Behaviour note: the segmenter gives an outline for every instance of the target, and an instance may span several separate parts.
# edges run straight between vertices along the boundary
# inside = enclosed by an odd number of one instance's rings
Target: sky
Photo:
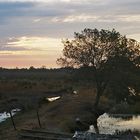
[[[114,28],[122,34],[127,36],[127,37],[135,39],[140,42],[140,0],[76,0],[0,0],[0,67],[11,68],[20,67],[18,68],[23,68],[32,66],[37,67],[45,66],[48,68],[52,68],[59,67],[56,63],[56,59],[62,56],[62,50],[63,48],[62,39],[73,38],[73,32],[79,32],[85,28],[92,28],[112,30]]]

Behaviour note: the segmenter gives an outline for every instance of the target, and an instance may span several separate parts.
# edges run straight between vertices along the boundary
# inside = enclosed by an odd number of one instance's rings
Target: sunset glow
[[[5,68],[8,65],[9,68],[13,68],[18,66],[20,68],[25,66],[26,64],[26,67],[34,66],[35,67],[40,67],[44,65],[46,66],[46,64],[49,68],[53,68],[56,64],[56,60],[61,54],[62,48],[61,39],[50,38],[44,37],[27,37],[23,36],[25,37],[15,38],[10,38],[9,41],[6,46],[7,48],[11,48],[11,50],[7,50],[3,51],[0,52],[1,62],[1,63]]]
[[[85,28],[94,28],[111,30],[114,28],[122,34],[128,36],[126,37],[137,39],[135,40],[140,41],[140,8],[139,10],[140,0],[126,0],[122,1],[106,0],[107,1],[101,0],[0,0],[0,59],[0,66],[3,67],[13,68],[16,67],[29,67],[31,66],[40,67],[45,64],[47,68],[58,67],[56,63],[56,59],[62,54],[63,45],[61,42],[62,39],[73,38],[73,32],[79,32]]]

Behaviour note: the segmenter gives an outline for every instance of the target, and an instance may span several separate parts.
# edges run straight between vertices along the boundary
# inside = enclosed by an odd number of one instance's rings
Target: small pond
[[[52,102],[57,100],[61,98],[60,96],[56,96],[56,97],[45,98],[49,101]]]
[[[10,114],[6,112],[2,112],[4,113],[0,113],[0,123],[4,121],[9,118],[10,118]],[[14,109],[11,111],[13,116],[18,112],[21,110],[19,109]]]
[[[99,117],[98,120],[98,124],[99,130],[101,134],[114,134],[116,130],[120,131],[133,130],[131,131],[135,130],[140,132],[140,115],[129,115],[115,114],[110,115],[106,113],[105,113]],[[90,131],[92,131],[93,133],[94,129],[94,128],[91,124],[89,132]]]

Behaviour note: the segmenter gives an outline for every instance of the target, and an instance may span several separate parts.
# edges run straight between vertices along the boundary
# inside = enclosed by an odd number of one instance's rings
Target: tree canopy
[[[122,35],[114,29],[110,31],[108,30],[100,29],[102,30],[94,29],[85,29],[80,33],[74,33],[74,39],[71,40],[69,39],[64,40],[63,43],[64,47],[63,52],[63,57],[57,59],[57,63],[62,66],[69,67],[87,67],[91,69],[94,73],[93,77],[94,77],[96,85],[97,93],[95,104],[97,106],[99,102],[100,97],[104,92],[108,86],[109,84],[110,86],[110,90],[112,87],[112,92],[117,92],[115,96],[121,97],[122,100],[126,98],[127,96],[125,95],[130,95],[130,89],[131,87],[136,88],[135,84],[136,82],[136,74],[140,75],[140,43],[133,39],[125,38],[127,37]]]
[[[128,39],[124,36],[123,36],[118,32],[114,29],[112,31],[101,29],[103,30],[91,29],[85,29],[80,33],[74,33],[74,38],[73,40],[69,40],[67,39],[64,41],[63,42],[64,47],[63,52],[64,57],[62,57],[57,60],[58,64],[60,64],[64,66],[93,66],[97,68],[99,68],[111,57],[113,57],[117,55],[120,56],[125,56],[130,59],[129,60],[133,61],[139,65],[138,57],[140,56],[139,44],[136,40],[132,39]]]

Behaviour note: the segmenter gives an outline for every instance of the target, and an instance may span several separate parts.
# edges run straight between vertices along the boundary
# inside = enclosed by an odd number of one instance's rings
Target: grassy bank
[[[83,123],[85,124],[83,130],[87,130],[90,124],[93,124],[95,120],[94,110],[93,106],[95,99],[95,92],[94,83],[89,79],[84,80],[84,76],[80,76],[79,78],[73,78],[72,70],[60,70],[50,70],[28,71],[24,70],[20,71],[0,71],[1,78],[0,79],[0,111],[7,109],[7,103],[12,107],[17,106],[23,110],[14,117],[15,123],[18,130],[23,128],[27,128],[34,129],[39,128],[39,124],[38,124],[36,112],[37,104],[37,100],[40,99],[39,114],[40,118],[43,130],[44,129],[61,132],[61,131],[66,132],[74,132],[77,126],[75,122],[76,118],[80,118]],[[125,112],[121,104],[116,105],[113,99],[110,99],[105,96],[102,96],[101,101],[99,107],[101,111],[107,111],[119,113],[139,113],[139,103],[133,104],[135,105],[126,106]],[[14,130],[11,123],[10,118],[8,120],[0,124],[0,134],[3,140],[17,140],[17,134]],[[60,99],[50,103],[45,99],[52,96],[61,96]],[[9,102],[7,101],[17,101],[16,105]],[[76,89],[77,94],[72,93]]]

